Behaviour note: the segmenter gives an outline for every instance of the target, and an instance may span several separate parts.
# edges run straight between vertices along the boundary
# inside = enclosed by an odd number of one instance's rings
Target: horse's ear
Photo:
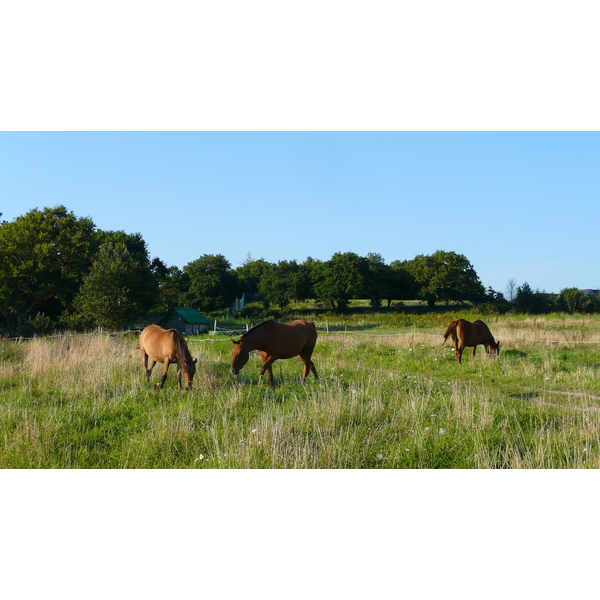
[[[239,340],[237,340],[231,339],[231,341],[234,345],[239,344]]]
[[[197,364],[198,357],[197,359],[196,357],[193,361],[194,364]]]

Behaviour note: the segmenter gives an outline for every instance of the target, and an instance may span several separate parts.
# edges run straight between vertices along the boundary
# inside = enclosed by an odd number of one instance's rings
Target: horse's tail
[[[450,323],[444,335],[444,340],[443,344],[445,344],[447,340],[448,337],[452,335],[453,337],[457,334],[455,334],[457,325],[458,325],[458,321],[455,320]]]

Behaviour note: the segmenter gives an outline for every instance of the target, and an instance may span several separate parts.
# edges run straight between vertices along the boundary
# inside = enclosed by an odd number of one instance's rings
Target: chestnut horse
[[[175,362],[178,366],[177,373],[179,389],[182,390],[182,370],[185,377],[186,389],[190,389],[195,372],[197,359],[192,359],[185,340],[179,331],[172,329],[166,330],[157,325],[150,325],[141,332],[139,347],[142,355],[143,369],[148,381],[152,371],[157,362],[164,363],[163,373],[160,385],[161,389],[166,381],[169,365]],[[151,362],[148,367],[148,357]]]
[[[230,372],[237,375],[241,369],[248,361],[250,351],[257,350],[263,361],[263,365],[259,372],[260,377],[267,371],[271,387],[274,387],[273,381],[272,364],[276,359],[288,359],[299,355],[304,363],[302,379],[303,384],[310,370],[318,378],[315,366],[311,359],[317,338],[317,333],[315,325],[304,320],[297,320],[283,324],[273,320],[268,320],[252,328],[243,335],[240,340],[233,340],[232,359]]]
[[[496,342],[487,325],[479,319],[472,323],[463,319],[458,319],[450,323],[444,335],[444,345],[450,335],[453,341],[458,362],[461,363],[463,351],[465,347],[473,347],[472,356],[475,357],[477,345],[483,344],[488,356],[499,355],[500,349],[500,342]]]

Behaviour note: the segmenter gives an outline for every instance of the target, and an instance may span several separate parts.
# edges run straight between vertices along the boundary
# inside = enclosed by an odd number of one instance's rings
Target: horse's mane
[[[277,322],[271,319],[263,322],[253,327],[244,333],[241,337],[242,339],[249,335],[249,334],[262,327],[275,322]]]
[[[178,362],[178,364],[182,365],[191,366],[193,363],[193,359],[189,350],[186,342],[182,335],[178,330],[174,330],[173,338],[176,346],[176,350]]]

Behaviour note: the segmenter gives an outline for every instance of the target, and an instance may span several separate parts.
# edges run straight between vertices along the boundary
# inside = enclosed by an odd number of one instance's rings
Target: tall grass
[[[257,376],[261,359],[253,356],[238,378],[228,373],[231,345],[227,340],[192,338],[188,343],[199,364],[191,393],[178,391],[174,366],[162,391],[157,391],[158,371],[149,384],[143,376],[135,337],[82,336],[0,343],[0,466],[7,468],[577,468],[600,467],[600,343],[574,343],[600,341],[600,319],[556,316],[535,320],[485,319],[504,346],[499,360],[487,360],[481,348],[474,360],[468,354],[458,366],[452,348],[442,346],[442,335],[448,320],[434,316],[428,329],[413,323],[395,326],[377,317],[366,318],[350,333],[343,330],[320,333],[314,358],[320,377],[300,384],[302,365],[298,358],[274,363],[275,391]]]

